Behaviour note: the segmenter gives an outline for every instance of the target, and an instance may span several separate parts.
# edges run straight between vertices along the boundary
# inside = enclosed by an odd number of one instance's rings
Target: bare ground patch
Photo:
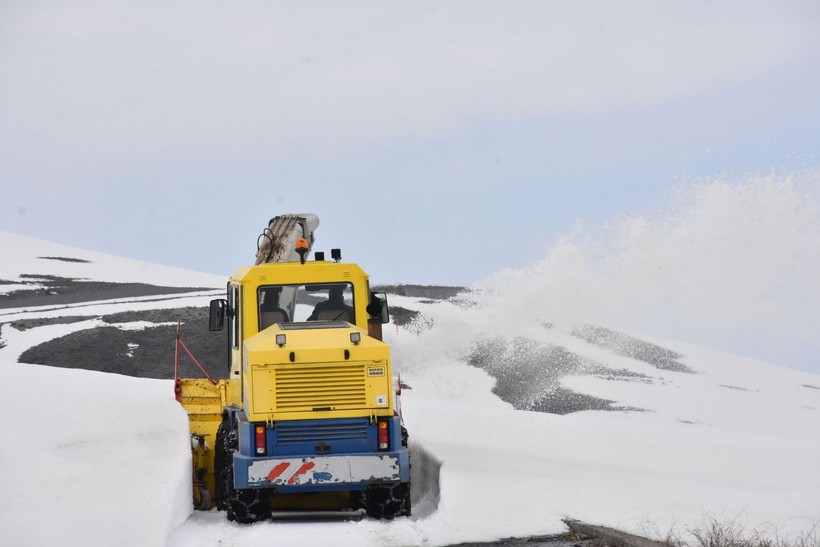
[[[601,376],[608,379],[617,378],[622,380],[651,381],[649,377],[631,371],[610,369],[596,362],[573,353],[560,346],[542,344],[529,338],[517,337],[512,340],[500,338],[477,342],[466,358],[468,364],[484,369],[497,380],[493,392],[503,400],[510,403],[517,409],[563,414],[587,410],[642,410],[634,408],[619,406],[613,401],[575,392],[562,386],[561,381],[564,377],[583,374]]]
[[[593,344],[607,349],[619,355],[635,359],[646,363],[658,369],[676,372],[693,373],[694,371],[685,365],[677,361],[682,355],[662,347],[607,328],[589,325],[582,325],[573,330],[572,335]]]
[[[102,300],[160,295],[167,295],[216,290],[212,287],[167,287],[138,283],[121,283],[90,281],[55,276],[22,274],[21,281],[11,283],[39,287],[30,289],[23,289],[0,295],[0,308],[14,308],[48,306],[54,306]]]
[[[182,321],[182,339],[212,377],[226,377],[228,372],[227,357],[227,342],[225,332],[209,332],[208,327],[208,308],[187,307],[167,310],[153,310],[142,312],[127,312],[103,316],[102,320],[113,326],[85,330],[54,339],[26,350],[19,358],[20,362],[68,368],[77,368],[122,374],[130,376],[154,378],[173,378],[176,334],[176,321]],[[184,377],[202,377],[201,373],[186,355],[180,354],[180,375]],[[130,323],[146,320],[151,323],[175,323],[136,330],[123,330],[113,325]]]

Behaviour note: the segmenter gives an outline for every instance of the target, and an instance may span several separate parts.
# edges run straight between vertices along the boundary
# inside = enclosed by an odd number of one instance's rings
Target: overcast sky
[[[315,212],[320,216],[317,250],[342,247],[345,259],[357,261],[379,282],[471,284],[505,267],[522,266],[541,258],[557,234],[570,231],[577,219],[593,224],[657,206],[677,183],[702,177],[742,177],[749,173],[789,173],[820,167],[820,4],[815,1],[648,1],[416,2],[31,1],[2,0],[0,10],[0,229],[118,255],[225,275],[253,261],[257,236],[273,215],[290,212]]]

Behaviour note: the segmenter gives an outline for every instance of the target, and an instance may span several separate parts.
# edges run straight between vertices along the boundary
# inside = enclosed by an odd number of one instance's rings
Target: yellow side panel
[[[194,450],[194,482],[204,482],[211,495],[211,499],[215,499],[214,476],[214,453],[216,434],[221,421],[222,411],[229,397],[230,383],[226,380],[219,380],[215,384],[206,379],[180,379],[180,385],[181,403],[188,414],[191,434],[204,437],[204,442],[208,449]]]

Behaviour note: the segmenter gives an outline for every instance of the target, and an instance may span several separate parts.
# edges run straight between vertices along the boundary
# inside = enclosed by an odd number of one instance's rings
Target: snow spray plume
[[[523,269],[501,271],[484,282],[485,304],[491,306],[498,317],[521,324],[539,320],[568,328],[582,321],[713,347],[781,364],[820,372],[820,363],[813,362],[820,353],[817,313],[820,303],[820,170],[796,176],[749,177],[741,181],[709,180],[678,187],[664,213],[653,218],[624,217],[591,233],[578,228],[574,234],[560,237],[543,261]]]

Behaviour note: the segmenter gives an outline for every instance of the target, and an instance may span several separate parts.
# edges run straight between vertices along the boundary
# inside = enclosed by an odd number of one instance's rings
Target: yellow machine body
[[[207,379],[180,379],[178,386],[179,397],[189,416],[193,444],[195,505],[201,509],[208,509],[216,501],[214,459],[216,434],[226,409],[241,409],[249,422],[266,423],[270,427],[282,420],[311,420],[337,418],[369,418],[371,424],[381,417],[398,415],[390,364],[389,346],[380,340],[382,323],[370,316],[367,309],[370,298],[368,275],[356,264],[319,261],[266,263],[238,269],[227,283],[227,341],[230,364],[228,377],[212,381]],[[351,321],[320,321],[278,322],[266,327],[262,318],[261,292],[271,287],[308,287],[343,283],[351,295],[355,319]],[[291,318],[298,314],[297,306],[306,306],[293,300],[285,307]]]

